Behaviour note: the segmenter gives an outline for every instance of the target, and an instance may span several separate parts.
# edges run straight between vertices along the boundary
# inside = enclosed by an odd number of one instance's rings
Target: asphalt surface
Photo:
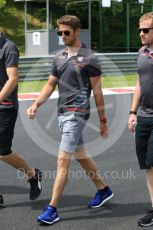
[[[50,100],[40,108],[38,116],[36,121],[29,121],[26,117],[25,110],[32,102],[21,102],[19,115],[15,130],[15,136],[13,142],[13,149],[21,153],[24,158],[32,165],[42,170],[43,174],[43,190],[41,196],[35,201],[29,201],[29,186],[24,176],[9,166],[1,162],[1,166],[0,181],[1,181],[0,190],[4,196],[7,208],[0,210],[0,230],[28,230],[32,229],[75,230],[99,230],[103,229],[108,230],[133,230],[142,229],[137,224],[137,220],[143,215],[145,210],[150,208],[150,202],[146,186],[144,171],[140,171],[135,154],[134,137],[128,132],[127,125],[127,120],[131,97],[130,93],[125,95],[119,95],[105,96],[106,109],[110,130],[110,134],[107,140],[99,139],[98,126],[98,120],[93,99],[91,99],[92,109],[91,117],[84,131],[84,136],[89,154],[93,156],[106,183],[110,186],[114,193],[114,197],[106,204],[102,207],[97,209],[88,209],[87,205],[88,201],[92,198],[96,191],[95,187],[89,179],[76,161],[72,160],[70,168],[69,181],[61,198],[58,209],[60,220],[61,221],[51,226],[41,226],[36,221],[37,217],[48,203],[50,199],[54,178],[56,174],[56,165],[58,145],[60,139],[58,130],[56,114],[56,99]],[[149,226],[148,229],[153,229]]]

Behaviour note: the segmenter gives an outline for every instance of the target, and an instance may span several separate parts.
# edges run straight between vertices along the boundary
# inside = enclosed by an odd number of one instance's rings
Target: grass
[[[19,93],[27,93],[36,92],[40,92],[44,85],[45,85],[46,81],[47,80],[41,80],[39,81],[25,81],[19,82]]]
[[[135,75],[131,75],[115,76],[109,76],[105,77],[104,75],[102,82],[102,87],[105,88],[121,87],[134,86],[136,85],[137,77],[136,73]]]
[[[137,75],[126,75],[122,76],[104,76],[102,79],[102,87],[105,88],[121,87],[134,86],[135,86],[137,77]],[[44,85],[45,85],[46,81],[47,80],[42,80],[40,81],[27,81],[19,82],[19,93],[27,93],[36,92],[40,92]]]

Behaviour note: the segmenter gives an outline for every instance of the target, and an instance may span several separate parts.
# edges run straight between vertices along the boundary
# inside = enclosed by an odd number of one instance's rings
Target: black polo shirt
[[[138,56],[138,62],[137,60],[139,78],[140,84],[141,93],[140,102],[139,106],[138,115],[147,117],[149,116],[153,116],[153,53],[147,46],[143,46],[139,51]]]
[[[73,112],[81,112],[85,113],[89,116],[90,108],[90,104],[89,100],[91,92],[90,76],[91,77],[101,76],[101,66],[99,61],[95,55],[88,49],[83,45],[82,45],[77,54],[68,58],[68,53],[66,49],[56,54],[53,61],[51,74],[58,78],[59,97],[58,104],[58,114],[68,113]]]
[[[17,48],[13,42],[9,40],[6,37],[2,36],[4,35],[0,36],[0,91],[4,86],[8,78],[6,70],[9,67],[18,67],[19,57],[19,53]],[[5,99],[4,103],[0,103],[0,105],[2,104],[7,106],[9,104],[18,104],[17,95],[17,86],[10,95]]]

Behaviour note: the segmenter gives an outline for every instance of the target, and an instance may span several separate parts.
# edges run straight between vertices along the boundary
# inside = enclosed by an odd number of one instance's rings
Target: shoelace
[[[94,200],[95,200],[99,199],[100,195],[100,193],[98,191],[95,195]]]
[[[49,217],[50,217],[51,212],[53,216],[54,212],[55,212],[53,208],[51,206],[50,208],[46,207],[45,209],[44,207],[44,211],[48,218]]]

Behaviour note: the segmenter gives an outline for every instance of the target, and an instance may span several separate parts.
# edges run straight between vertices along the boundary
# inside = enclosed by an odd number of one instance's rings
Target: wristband
[[[100,122],[106,124],[107,122],[107,121],[106,117],[104,117],[100,119]]]
[[[137,112],[135,111],[130,111],[129,114],[131,115],[132,114],[137,115]]]

